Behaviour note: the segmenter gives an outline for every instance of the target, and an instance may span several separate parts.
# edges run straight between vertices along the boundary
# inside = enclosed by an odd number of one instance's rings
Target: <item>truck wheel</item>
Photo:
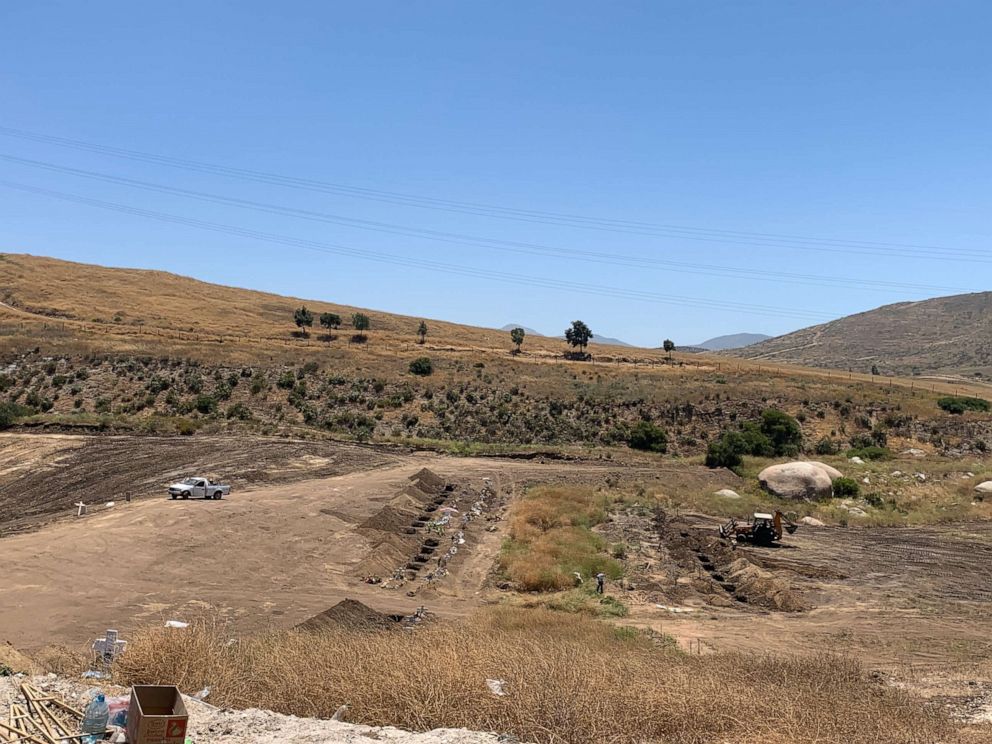
[[[178,498],[177,494],[170,494],[170,496],[172,500],[176,500]]]
[[[216,500],[220,500],[222,497],[222,492],[218,491],[212,497]]]
[[[191,494],[187,491],[182,493],[182,497],[184,500],[189,499],[190,495]]]

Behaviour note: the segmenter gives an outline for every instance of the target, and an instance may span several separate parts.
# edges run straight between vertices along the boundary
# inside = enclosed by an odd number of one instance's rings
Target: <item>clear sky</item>
[[[514,321],[552,334],[580,317],[597,333],[651,346],[670,336],[679,345],[741,330],[775,334],[886,303],[992,288],[992,5],[985,1],[791,2],[408,2],[39,2],[0,3],[0,249],[110,265],[159,268],[220,283],[494,327]],[[176,159],[280,176],[230,175]],[[159,213],[211,223],[212,228],[158,218]],[[51,137],[99,145],[95,148],[58,145]],[[121,148],[162,157],[119,157]]]

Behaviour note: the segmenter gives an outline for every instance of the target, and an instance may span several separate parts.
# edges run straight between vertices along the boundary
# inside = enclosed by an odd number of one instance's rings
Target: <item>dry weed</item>
[[[812,658],[719,654],[694,658],[655,647],[647,639],[589,619],[546,611],[496,608],[459,623],[440,623],[411,632],[358,633],[345,630],[316,634],[282,632],[231,641],[221,627],[201,622],[181,632],[158,628],[137,634],[115,668],[115,680],[122,683],[176,683],[189,692],[211,684],[213,703],[235,707],[261,707],[303,716],[330,716],[342,703],[350,705],[350,720],[377,725],[391,724],[421,731],[441,726],[510,732],[525,741],[590,743],[659,741],[674,744],[721,742],[774,744],[874,742],[880,744],[917,744],[953,741],[954,729],[945,717],[908,694],[882,685],[851,660],[825,655]],[[507,695],[499,697],[487,690],[485,679],[505,679]]]

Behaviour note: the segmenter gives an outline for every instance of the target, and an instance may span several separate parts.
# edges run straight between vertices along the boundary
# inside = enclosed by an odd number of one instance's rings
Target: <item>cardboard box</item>
[[[129,744],[184,744],[188,722],[188,714],[178,688],[174,686],[135,685],[132,690],[127,723],[127,737]]]

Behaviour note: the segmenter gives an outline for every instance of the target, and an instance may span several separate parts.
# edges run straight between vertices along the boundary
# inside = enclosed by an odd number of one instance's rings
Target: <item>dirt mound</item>
[[[408,479],[426,493],[439,493],[445,489],[446,481],[435,473],[427,468],[423,468]]]
[[[811,605],[789,582],[762,568],[749,558],[746,550],[733,548],[725,541],[713,536],[711,531],[691,527],[684,522],[662,518],[658,520],[660,534],[669,554],[686,575],[693,576],[692,589],[713,604],[726,604],[730,600],[741,605],[786,612],[798,612],[810,609]]]
[[[378,612],[356,600],[344,599],[329,609],[295,626],[296,630],[316,632],[341,628],[363,630],[383,630],[397,628],[397,622],[388,616]]]

